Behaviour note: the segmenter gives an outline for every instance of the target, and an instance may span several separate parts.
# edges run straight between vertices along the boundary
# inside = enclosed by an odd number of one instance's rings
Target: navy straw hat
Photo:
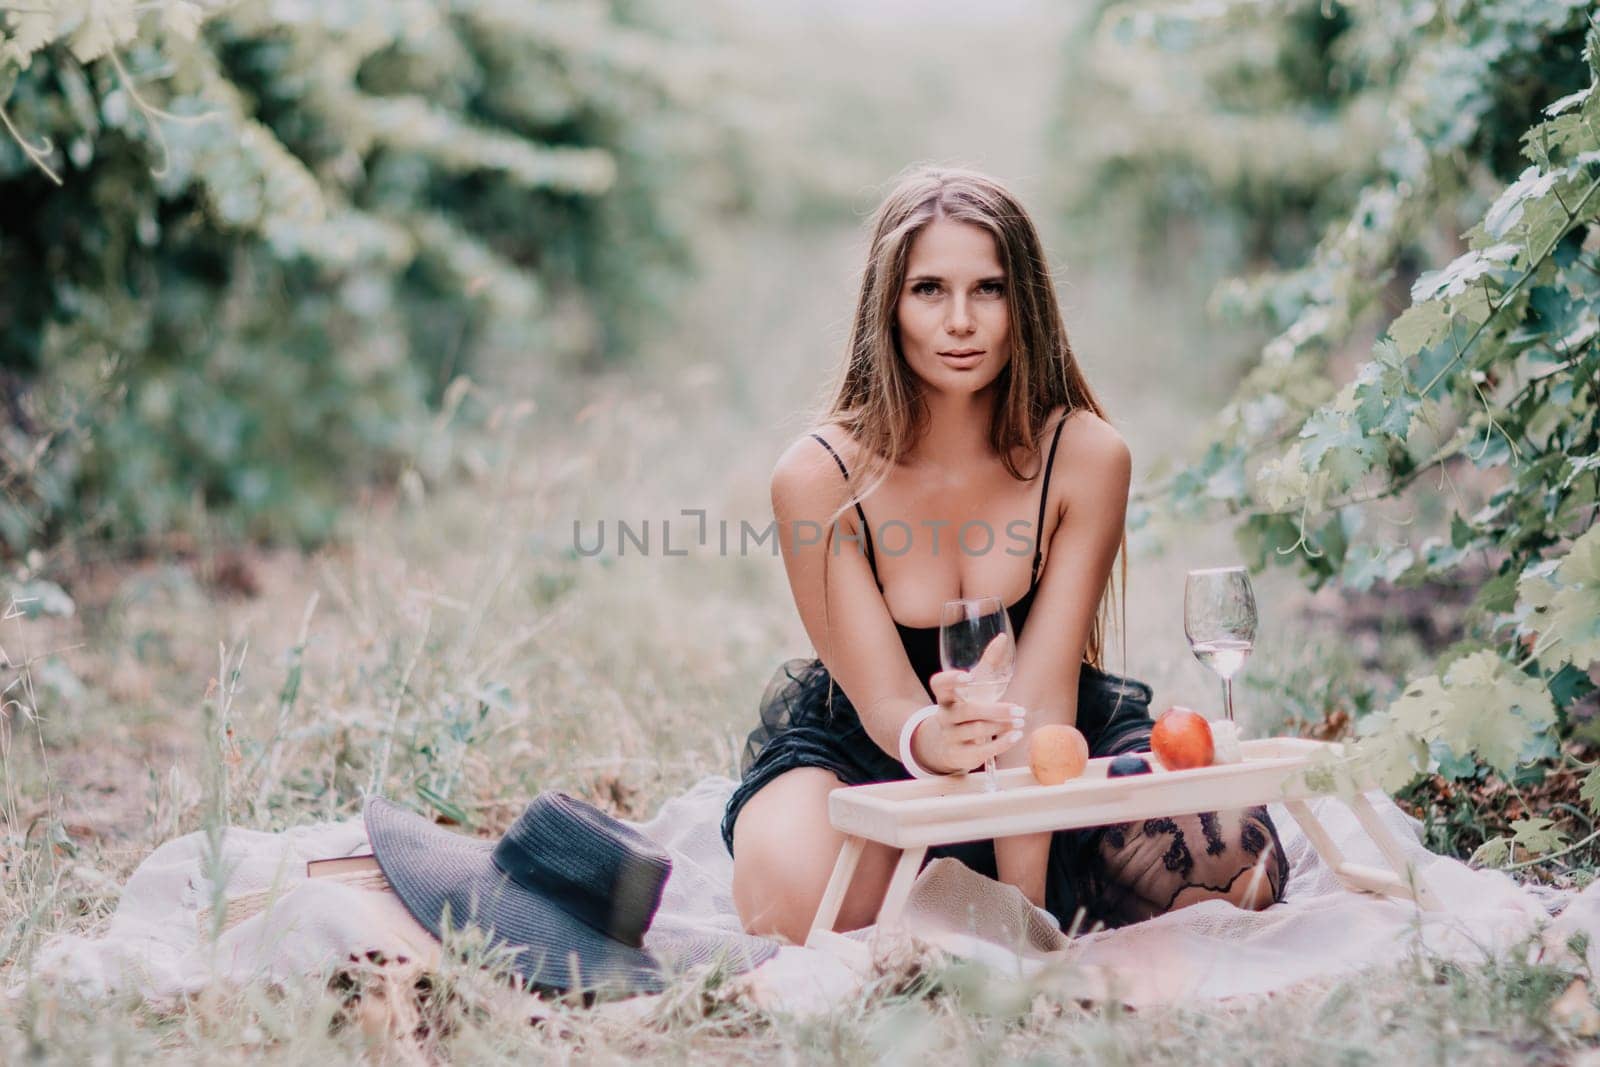
[[[666,986],[661,965],[643,948],[644,936],[656,912],[672,865],[667,853],[643,835],[592,806],[561,793],[547,791],[537,796],[497,843],[449,832],[384,798],[370,798],[363,816],[371,848],[389,883],[415,919],[437,937],[445,928],[481,930],[492,945],[515,951],[514,970],[533,988],[550,991],[657,992]]]

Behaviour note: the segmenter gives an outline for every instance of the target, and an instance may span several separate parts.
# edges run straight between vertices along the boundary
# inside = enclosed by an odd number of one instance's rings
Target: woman
[[[1113,563],[1123,540],[1131,463],[1127,446],[1106,420],[1072,355],[1037,232],[1015,197],[992,179],[966,171],[921,168],[901,180],[877,211],[842,378],[820,426],[787,449],[775,468],[771,495],[796,608],[820,656],[786,664],[762,701],[762,725],[751,736],[743,782],[728,804],[722,831],[735,860],[734,897],[747,930],[804,941],[843,839],[827,820],[827,794],[840,786],[909,777],[900,757],[902,727],[932,699],[939,706],[909,734],[909,755],[925,772],[953,773],[979,767],[991,755],[1004,767],[1026,762],[1026,732],[1045,723],[1076,723],[1097,756],[1149,749],[1149,687],[1100,671]],[[1018,888],[1063,923],[1125,923],[1212,898],[1256,909],[1281,899],[1288,866],[1264,808],[1040,834],[935,849]],[[937,622],[945,599],[1002,593],[1018,638],[1016,671],[1002,702],[973,704],[956,696],[960,672],[939,672]],[[896,854],[874,843],[862,856],[836,926],[846,931],[872,922]]]

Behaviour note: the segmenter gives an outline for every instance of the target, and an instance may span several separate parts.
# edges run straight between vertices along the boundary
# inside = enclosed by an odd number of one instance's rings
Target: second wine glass
[[[1247,571],[1241,565],[1188,571],[1184,599],[1184,627],[1193,653],[1199,661],[1221,677],[1223,682],[1225,712],[1228,723],[1234,721],[1232,681],[1252,651],[1257,627],[1257,606]]]
[[[994,702],[1002,697],[1012,677],[1015,666],[1015,638],[1008,612],[999,597],[983,596],[946,601],[941,612],[939,647],[942,670],[966,670],[970,675],[969,681],[956,687],[956,693],[963,701]],[[985,790],[998,790],[995,759],[985,761]]]

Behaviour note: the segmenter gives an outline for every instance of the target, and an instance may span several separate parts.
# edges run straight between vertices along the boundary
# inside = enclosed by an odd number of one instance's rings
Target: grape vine
[[[530,360],[552,372],[625,360],[683,289],[693,226],[739,187],[719,161],[733,130],[725,66],[710,43],[688,39],[642,1],[561,0],[533,5],[501,0],[337,0],[226,5],[210,0],[23,0],[0,3],[0,441],[0,559],[92,533],[129,543],[225,517],[236,533],[310,542],[328,536],[351,489],[410,470],[431,481],[451,475],[449,429],[436,417],[464,374]]]
[[[1441,767],[1470,774],[1475,760],[1503,774],[1550,755],[1572,728],[1567,713],[1596,689],[1592,674],[1600,658],[1600,362],[1600,36],[1590,4],[1563,0],[1303,4],[1117,5],[1103,12],[1102,39],[1124,48],[1199,54],[1244,27],[1301,17],[1318,26],[1317,51],[1339,92],[1317,86],[1321,123],[1353,125],[1380,105],[1389,133],[1373,155],[1347,161],[1364,183],[1348,194],[1297,265],[1226,282],[1218,305],[1272,322],[1274,332],[1189,464],[1146,490],[1184,515],[1216,511],[1235,517],[1240,544],[1255,566],[1294,565],[1313,587],[1329,583],[1353,590],[1437,582],[1472,585],[1467,638],[1443,652],[1433,670],[1407,682],[1387,708],[1362,720],[1353,758],[1391,789]],[[1443,265],[1415,273],[1403,312],[1385,305],[1386,288],[1429,261]],[[1527,821],[1515,844],[1553,848],[1563,843]],[[1363,333],[1378,335],[1364,356],[1355,355]]]

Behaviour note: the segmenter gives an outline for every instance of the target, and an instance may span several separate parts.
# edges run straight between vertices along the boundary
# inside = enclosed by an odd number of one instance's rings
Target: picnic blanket
[[[1340,885],[1284,809],[1271,808],[1291,865],[1286,900],[1262,912],[1245,912],[1219,900],[1199,904],[1129,927],[1065,936],[1015,889],[974,873],[951,858],[934,861],[921,872],[906,909],[905,930],[919,942],[1017,976],[1049,972],[1079,984],[1091,996],[1114,996],[1133,1006],[1211,1000],[1266,993],[1398,962],[1420,952],[1466,963],[1513,950],[1541,933],[1553,945],[1580,931],[1600,950],[1600,883],[1580,894],[1519,885],[1510,876],[1431,854],[1420,843],[1417,825],[1380,792],[1370,795],[1444,905],[1426,913],[1410,903],[1353,893]],[[129,878],[110,922],[91,936],[56,935],[10,977],[13,987],[41,981],[94,997],[134,993],[161,1004],[192,994],[214,982],[282,981],[327,970],[373,950],[391,956],[436,951],[380,881],[305,878],[306,860],[366,851],[363,824],[356,819],[269,833],[228,829],[212,847],[202,832],[180,837],[157,848]],[[712,776],[672,799],[637,829],[670,851],[674,867],[645,947],[666,942],[672,932],[724,937],[743,993],[770,1010],[812,1014],[845,1003],[871,975],[871,929],[851,935],[860,952],[786,945],[743,933],[731,897],[732,864],[719,835],[719,819],[735,781]],[[1318,800],[1312,807],[1348,859],[1377,865],[1382,860],[1349,811],[1334,800]]]

